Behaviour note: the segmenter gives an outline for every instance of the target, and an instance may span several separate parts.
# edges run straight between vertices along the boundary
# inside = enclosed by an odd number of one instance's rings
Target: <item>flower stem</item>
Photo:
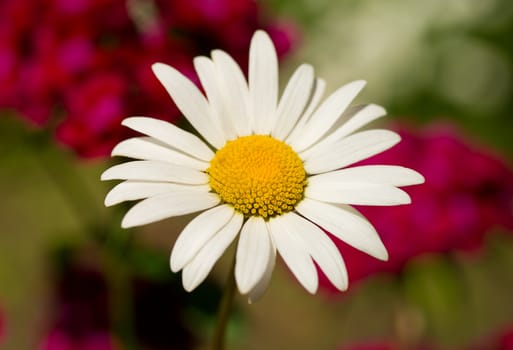
[[[216,326],[213,337],[212,346],[212,350],[225,350],[225,340],[226,330],[230,315],[234,299],[236,286],[234,274],[235,270],[235,262],[236,260],[234,255],[226,285],[224,289],[222,298],[219,306],[218,313],[218,318]]]

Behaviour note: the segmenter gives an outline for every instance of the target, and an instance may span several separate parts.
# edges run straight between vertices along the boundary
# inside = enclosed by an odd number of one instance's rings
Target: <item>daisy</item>
[[[315,77],[312,66],[305,64],[298,66],[278,99],[278,66],[275,48],[265,31],[257,31],[251,40],[248,80],[233,59],[223,51],[213,50],[211,57],[196,57],[193,62],[205,94],[175,69],[162,63],[153,64],[153,71],[185,117],[201,136],[199,137],[164,121],[146,117],[133,117],[125,119],[122,124],[146,136],[131,138],[120,143],[112,150],[112,155],[139,159],[111,167],[102,174],[102,180],[126,180],[113,188],[106,197],[105,204],[109,206],[125,201],[141,200],[128,211],[121,222],[125,228],[143,225],[171,217],[198,212],[202,212],[190,222],[179,236],[172,250],[170,264],[172,271],[182,271],[183,287],[190,292],[204,280],[227,247],[238,237],[235,261],[235,280],[240,293],[248,296],[250,301],[260,297],[269,283],[278,252],[301,285],[313,295],[319,286],[316,264],[341,292],[348,287],[347,271],[342,256],[325,231],[377,259],[387,260],[387,252],[373,226],[350,205],[394,205],[411,203],[408,194],[397,187],[423,183],[423,176],[405,167],[380,165],[348,167],[353,164],[390,148],[401,140],[393,131],[378,129],[359,131],[361,127],[386,114],[382,107],[372,104],[349,107],[351,102],[365,85],[365,81],[355,81],[341,87],[321,102],[325,86],[324,81]]]

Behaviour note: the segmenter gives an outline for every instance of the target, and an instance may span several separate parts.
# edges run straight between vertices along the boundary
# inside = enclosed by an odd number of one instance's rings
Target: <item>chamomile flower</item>
[[[275,48],[265,32],[257,31],[251,40],[248,80],[233,59],[223,51],[213,50],[211,58],[197,56],[193,62],[206,95],[173,67],[160,63],[153,64],[153,71],[183,114],[202,138],[164,121],[145,117],[131,117],[122,121],[124,125],[146,136],[132,138],[119,143],[112,152],[112,156],[122,156],[139,159],[111,167],[103,173],[102,180],[126,180],[110,190],[104,202],[108,206],[125,201],[141,200],[127,212],[122,222],[123,228],[138,226],[175,216],[200,212],[181,232],[172,250],[170,261],[172,272],[181,271],[184,288],[189,292],[201,283],[230,244],[238,237],[235,264],[235,278],[239,291],[253,301],[264,292],[270,280],[278,252],[304,289],[314,294],[318,286],[317,265],[339,291],[347,289],[348,279],[344,261],[325,230],[350,245],[378,259],[387,260],[387,252],[373,226],[350,205],[394,205],[410,203],[409,195],[397,187],[423,183],[423,176],[405,167],[378,165],[349,167],[355,163],[390,148],[401,140],[393,131],[378,129],[359,131],[361,127],[386,114],[383,108],[373,104],[348,107],[364,85],[364,81],[355,81],[341,87],[321,102],[325,86],[324,81],[315,77],[312,66],[303,63],[293,74],[278,99],[278,66]]]

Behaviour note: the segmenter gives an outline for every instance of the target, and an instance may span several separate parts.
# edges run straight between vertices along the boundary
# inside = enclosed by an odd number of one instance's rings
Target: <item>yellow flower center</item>
[[[206,172],[210,175],[210,186],[221,198],[224,202],[232,205],[234,209],[247,216],[259,216],[267,218],[285,213],[293,210],[295,205],[303,198],[303,194],[306,183],[306,175],[302,161],[289,145],[269,136],[262,135],[243,136],[235,140],[227,142],[225,146],[217,151]]]

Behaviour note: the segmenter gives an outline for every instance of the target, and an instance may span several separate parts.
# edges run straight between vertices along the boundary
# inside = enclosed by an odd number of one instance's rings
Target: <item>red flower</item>
[[[350,280],[355,281],[380,272],[398,272],[412,259],[426,253],[442,253],[457,250],[470,250],[480,247],[486,234],[498,225],[513,231],[513,172],[503,160],[491,151],[473,146],[451,127],[433,127],[424,130],[412,131],[405,128],[398,130],[402,137],[402,142],[392,149],[366,161],[373,164],[396,164],[411,167],[424,175],[426,182],[421,186],[415,186],[406,189],[412,198],[412,205],[389,207],[364,207],[358,208],[377,229],[389,253],[389,261],[382,262],[372,258],[334,239],[341,251],[347,263]],[[324,277],[320,285],[329,290],[334,290]]]
[[[80,338],[73,338],[66,332],[55,328],[48,333],[41,343],[39,349],[42,350],[111,350],[120,349],[112,335],[105,332],[92,333]]]
[[[0,108],[13,108],[34,125],[44,127],[52,116],[58,115],[64,118],[57,130],[57,139],[82,157],[108,156],[112,147],[127,135],[119,123],[122,118],[143,113],[174,122],[181,116],[176,108],[169,108],[169,96],[151,75],[150,64],[159,61],[182,67],[182,72],[195,79],[191,63],[192,57],[209,52],[213,48],[222,48],[233,54],[240,62],[247,62],[247,49],[252,33],[260,27],[268,27],[277,44],[278,50],[282,55],[292,48],[296,33],[292,26],[263,21],[254,0],[235,0],[190,1],[176,0],[155,2],[155,11],[144,11],[151,16],[143,22],[133,15],[126,0],[37,0],[29,2],[12,0],[0,2]]]
[[[127,92],[127,84],[122,76],[106,73],[91,77],[82,84],[72,89],[66,97],[68,116],[57,129],[57,139],[63,143],[76,150],[79,155],[87,157],[102,155],[109,151],[114,145],[113,141],[126,135],[123,130],[117,127],[126,114],[124,99]],[[91,139],[96,140],[92,145]]]

